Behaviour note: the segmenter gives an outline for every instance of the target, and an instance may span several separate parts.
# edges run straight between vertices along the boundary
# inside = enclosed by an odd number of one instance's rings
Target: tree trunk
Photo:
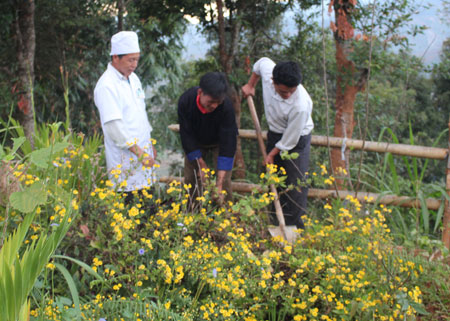
[[[125,9],[124,0],[119,0],[117,1],[118,15],[118,32],[123,31],[123,18]]]
[[[237,145],[234,163],[235,170],[233,174],[233,178],[238,179],[244,179],[246,175],[245,169],[246,168],[242,151],[241,141],[240,137],[237,137]],[[241,126],[241,97],[237,89],[234,86],[231,91],[231,98],[235,113],[236,123],[239,130]]]
[[[354,105],[357,93],[364,89],[367,78],[367,71],[363,70],[357,81],[358,72],[353,61],[350,61],[348,58],[353,49],[353,42],[354,30],[351,22],[353,9],[356,2],[355,0],[332,1],[329,6],[334,5],[335,17],[336,24],[334,27],[334,32],[336,52],[337,76],[335,105],[336,111],[334,129],[334,137],[352,138],[354,126]],[[331,165],[334,173],[339,173],[340,169],[344,169],[348,170],[349,165],[348,161],[349,155],[349,149],[333,148],[331,152]],[[336,180],[337,185],[341,190],[343,187],[343,180]]]
[[[336,111],[334,129],[334,136],[337,137],[351,138],[353,133],[354,123],[354,118],[353,114],[354,110],[354,103],[358,90],[356,86],[352,85],[355,68],[353,62],[347,60],[346,47],[347,44],[342,44],[336,39],[336,60],[338,77],[337,75],[336,97],[335,104]],[[333,172],[339,172],[339,168],[347,169],[348,161],[348,150],[346,149],[344,154],[340,148],[333,148],[331,152],[331,159]],[[337,184],[341,185],[342,181]]]
[[[18,81],[16,85],[16,92],[18,96],[18,108],[20,113],[19,119],[24,129],[25,135],[33,148],[34,144],[34,116],[33,95],[34,73],[35,41],[34,15],[35,9],[35,5],[34,0],[17,0],[15,3],[16,16],[15,23],[16,51],[18,64]]]
[[[224,6],[222,0],[217,0],[218,24],[219,52],[219,58],[222,69],[226,73],[228,78],[233,70],[233,60],[237,50],[239,35],[241,24],[238,19],[233,19],[231,12],[229,18],[231,29],[231,41],[226,42],[226,33],[224,13]],[[238,136],[237,141],[237,145],[234,163],[234,170],[233,177],[236,179],[244,179],[246,173],[245,164],[242,151],[240,138]],[[237,89],[231,83],[231,101],[232,101],[235,113],[237,127],[240,128],[241,110],[241,98]]]

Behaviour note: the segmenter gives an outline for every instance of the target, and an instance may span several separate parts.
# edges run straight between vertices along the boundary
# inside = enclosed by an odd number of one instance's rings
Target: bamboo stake
[[[365,145],[362,140],[348,139],[345,142],[346,147],[357,150],[361,150],[364,146],[365,151],[386,153],[388,152],[397,155],[443,160],[447,158],[448,153],[448,149],[404,144],[394,144],[382,142],[365,141]],[[312,135],[311,144],[315,146],[327,146],[327,136],[322,136]],[[255,130],[239,129],[239,137],[241,138],[256,139],[256,135]],[[329,137],[330,147],[341,147],[344,141],[343,138]],[[173,124],[168,126],[170,130],[179,132],[179,124]],[[263,130],[263,138],[267,140],[267,132]]]
[[[447,248],[448,249],[450,249],[450,204],[448,200],[446,198],[445,203],[445,207],[444,211],[443,224],[442,241]],[[450,196],[450,156],[447,161],[446,178],[446,190],[448,195]],[[449,149],[450,147],[450,131],[449,133]],[[450,130],[450,121],[448,124]]]
[[[407,196],[385,195],[374,193],[362,192],[358,192],[356,197],[360,202],[375,203],[412,208],[420,208],[421,204],[419,200]],[[257,184],[252,184],[240,182],[232,182],[232,190],[241,193],[250,193],[255,190],[260,191],[268,191]],[[314,189],[310,188],[308,192],[308,197],[311,198],[325,199],[330,198],[337,198],[336,190],[330,190]],[[425,199],[427,208],[433,210],[438,210],[442,201],[432,198]],[[158,178],[160,183],[169,183],[174,181],[183,182],[183,177],[166,176]],[[351,191],[339,191],[339,198],[342,199],[349,195],[355,198],[355,193]]]

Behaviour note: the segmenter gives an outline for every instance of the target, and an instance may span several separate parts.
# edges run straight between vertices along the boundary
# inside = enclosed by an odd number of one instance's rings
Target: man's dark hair
[[[273,83],[278,84],[284,85],[288,87],[296,87],[302,82],[302,78],[301,71],[299,66],[296,62],[290,61],[285,62],[281,62],[277,63],[273,70]]]
[[[209,72],[201,77],[199,85],[203,92],[205,94],[215,99],[223,99],[228,93],[228,85],[226,77],[224,73],[218,72]]]

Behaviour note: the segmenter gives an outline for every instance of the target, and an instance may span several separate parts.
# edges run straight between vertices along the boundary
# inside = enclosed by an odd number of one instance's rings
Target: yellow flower
[[[331,205],[327,203],[327,204],[324,205],[324,209],[330,209],[331,211],[332,207]]]
[[[102,261],[95,257],[93,260],[93,265],[96,266],[100,266],[104,263]]]
[[[119,283],[113,286],[113,290],[117,291],[123,286],[121,285],[123,284]]]
[[[233,261],[233,258],[230,253],[226,253],[224,256],[225,259],[229,261]]]
[[[79,208],[78,204],[76,199],[73,199],[71,203],[72,206],[74,210],[78,210]]]
[[[54,270],[55,269],[55,265],[52,263],[48,263],[46,266],[46,268],[51,269],[49,270]]]
[[[165,308],[168,309],[169,309],[171,305],[171,301],[168,301],[168,302],[164,304]]]
[[[128,213],[130,217],[134,217],[138,215],[139,214],[139,210],[135,207],[133,206],[128,212]]]

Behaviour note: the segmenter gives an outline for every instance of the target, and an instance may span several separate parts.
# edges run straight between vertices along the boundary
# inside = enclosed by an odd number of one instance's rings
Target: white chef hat
[[[137,34],[133,31],[122,31],[113,35],[111,39],[111,51],[110,55],[118,55],[135,53],[139,53],[140,51],[139,45],[138,38]]]

